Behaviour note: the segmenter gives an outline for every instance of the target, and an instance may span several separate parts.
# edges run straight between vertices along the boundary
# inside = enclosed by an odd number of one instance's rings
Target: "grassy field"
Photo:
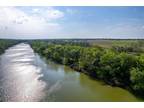
[[[114,46],[127,46],[134,45],[138,45],[142,47],[144,47],[144,40],[113,40],[109,39],[97,40],[93,39],[95,40],[87,40],[88,43],[93,46],[98,46],[106,48],[110,48]]]

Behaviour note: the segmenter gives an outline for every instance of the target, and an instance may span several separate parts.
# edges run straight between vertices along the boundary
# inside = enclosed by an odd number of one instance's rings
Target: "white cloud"
[[[48,7],[46,8],[34,8],[33,11],[34,14],[39,16],[39,15],[46,19],[47,20],[51,20],[58,19],[64,17],[64,13],[62,11],[55,9],[52,7]]]
[[[46,36],[52,35],[59,31],[62,28],[60,24],[56,22],[52,22],[52,20],[57,19],[64,17],[64,13],[60,11],[53,8],[49,8],[41,13],[40,9],[33,9],[34,14],[29,14],[24,11],[20,10],[19,8],[13,7],[1,7],[0,10],[0,38],[5,38],[5,37],[9,38],[13,38],[11,37],[14,36],[17,38],[40,38],[40,36],[45,36],[46,39]],[[35,15],[35,13],[37,13],[40,12],[39,14]]]
[[[32,8],[33,13],[36,13],[40,11],[38,8],[34,8],[33,10]]]

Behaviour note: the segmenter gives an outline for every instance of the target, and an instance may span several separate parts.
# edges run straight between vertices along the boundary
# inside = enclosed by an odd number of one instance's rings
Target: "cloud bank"
[[[49,37],[47,36],[51,36],[53,34],[57,33],[61,28],[60,24],[56,22],[52,22],[53,20],[57,20],[64,17],[64,13],[51,7],[45,8],[47,9],[42,10],[38,8],[32,8],[31,13],[32,14],[29,14],[15,7],[1,7],[0,10],[0,37],[13,38],[30,38],[30,36],[35,36],[35,38],[44,38],[46,35],[48,39]]]

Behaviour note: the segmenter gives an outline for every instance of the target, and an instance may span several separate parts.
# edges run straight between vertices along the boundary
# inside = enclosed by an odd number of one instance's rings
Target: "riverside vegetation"
[[[0,39],[0,54],[4,53],[5,49],[6,49],[11,46],[18,43],[18,40],[10,40]]]
[[[114,40],[110,40],[115,44],[112,44],[112,42],[110,47],[102,47],[99,43],[99,45],[95,44],[91,44],[91,42],[86,42],[64,41],[51,41],[51,42],[39,40],[31,41],[31,45],[34,50],[43,56],[47,57],[46,58],[58,63],[62,64],[67,65],[74,69],[84,73],[94,78],[101,80],[110,85],[114,86],[118,86],[129,90],[135,94],[140,96],[143,97],[144,95],[144,53],[143,55],[144,49],[143,51],[144,45],[144,41],[142,40],[118,40],[120,41]]]

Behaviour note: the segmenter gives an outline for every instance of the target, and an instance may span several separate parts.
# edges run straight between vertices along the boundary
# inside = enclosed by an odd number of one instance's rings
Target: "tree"
[[[68,45],[64,47],[64,64],[68,65],[72,67],[78,68],[79,64],[79,62],[80,52],[82,48],[79,46],[72,46]]]
[[[103,51],[97,48],[83,48],[81,52],[79,62],[79,66],[80,70],[87,71],[89,75],[97,77],[95,76],[97,76],[97,72],[99,69],[100,55],[101,57],[102,52]]]
[[[132,68],[130,72],[131,75],[130,79],[132,83],[131,85],[134,91],[135,91],[140,94],[144,94],[144,70],[140,70],[139,68]]]

